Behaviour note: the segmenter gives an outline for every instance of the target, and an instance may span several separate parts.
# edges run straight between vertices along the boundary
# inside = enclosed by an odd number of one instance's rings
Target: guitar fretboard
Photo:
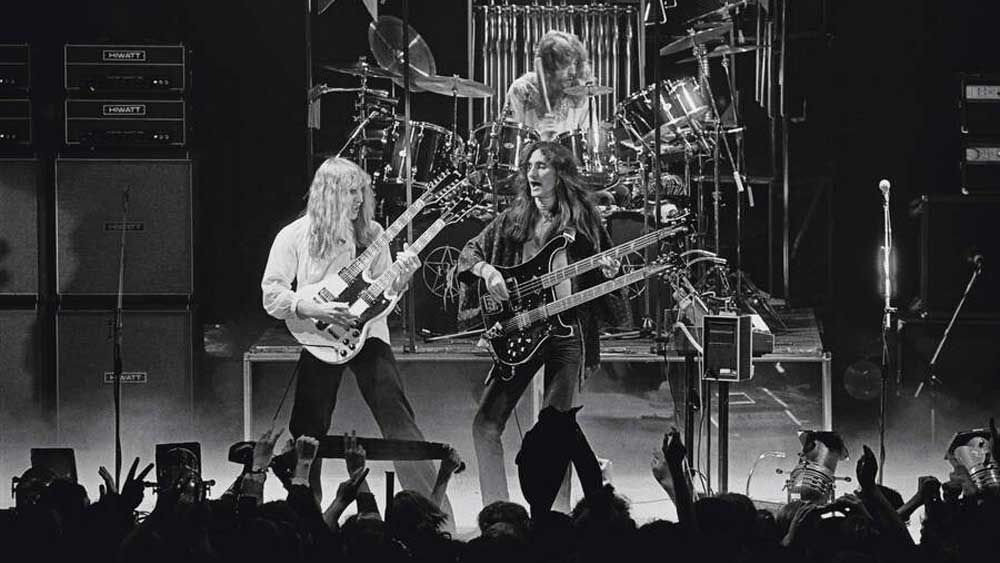
[[[649,266],[630,272],[612,280],[605,282],[542,306],[516,315],[501,324],[502,332],[509,333],[523,330],[531,325],[631,284],[670,268],[667,264]]]
[[[370,305],[374,304],[392,281],[401,273],[402,265],[396,260],[381,276],[367,287],[358,297]],[[439,218],[414,241],[409,247],[409,251],[415,254],[419,254],[423,249],[448,223],[442,218]]]
[[[359,256],[350,264],[341,269],[338,274],[344,282],[350,283],[360,275],[377,257],[388,245],[428,204],[432,199],[439,197],[436,193],[437,189],[445,182],[455,177],[454,173],[448,171],[432,180],[429,187]],[[450,190],[444,190],[446,194]]]
[[[610,257],[617,259],[621,258],[657,242],[686,231],[684,226],[669,226],[647,234],[620,245],[540,276],[539,279],[543,287],[550,287],[565,280],[585,273],[601,266],[600,260]]]

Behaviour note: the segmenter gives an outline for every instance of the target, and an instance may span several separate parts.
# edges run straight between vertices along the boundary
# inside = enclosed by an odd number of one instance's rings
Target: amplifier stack
[[[186,99],[188,68],[186,50],[183,45],[91,45],[69,44],[64,47],[65,115],[65,142],[67,146],[134,148],[163,147],[185,147],[187,143]]]
[[[148,424],[172,428],[170,439],[185,437],[193,415],[194,353],[200,334],[197,329],[194,266],[194,165],[189,153],[188,95],[190,86],[188,51],[184,45],[119,45],[68,44],[51,48],[23,45],[0,45],[0,344],[0,457],[28,446],[59,444],[79,448],[96,436],[103,444],[110,423],[105,406],[111,396],[112,340],[106,325],[116,302],[122,241],[125,247],[123,364],[125,372],[144,376],[127,381],[127,399],[164,407],[147,422],[125,410],[127,425]],[[63,65],[32,66],[32,61],[54,61],[61,50]]]

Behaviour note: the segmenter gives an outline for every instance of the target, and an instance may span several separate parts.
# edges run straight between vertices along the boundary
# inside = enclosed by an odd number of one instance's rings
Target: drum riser
[[[596,83],[614,87],[614,99],[605,96],[595,99],[598,114],[603,122],[612,120],[616,103],[640,87],[639,35],[636,26],[637,9],[633,6],[592,5],[554,5],[551,0],[544,5],[477,6],[475,13],[475,45],[477,45],[475,78],[489,85],[493,90],[494,96],[483,103],[479,114],[482,122],[495,119],[504,107],[507,88],[518,76],[533,69],[534,52],[537,42],[545,32],[554,29],[576,34],[587,48],[590,55]]]

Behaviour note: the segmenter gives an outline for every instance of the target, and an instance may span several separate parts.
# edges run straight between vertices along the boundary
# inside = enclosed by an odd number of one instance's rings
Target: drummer
[[[560,133],[587,128],[589,124],[587,98],[582,96],[569,96],[564,93],[566,88],[594,82],[587,51],[582,42],[575,35],[560,31],[548,31],[539,41],[535,54],[535,71],[526,73],[515,80],[510,86],[506,94],[505,111],[510,119],[536,129],[543,140],[550,140]],[[538,71],[540,66],[543,75],[540,81]]]

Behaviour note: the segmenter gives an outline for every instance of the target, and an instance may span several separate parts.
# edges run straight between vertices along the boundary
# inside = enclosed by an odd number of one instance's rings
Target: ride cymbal
[[[417,76],[413,78],[413,84],[429,92],[449,96],[455,96],[465,98],[483,98],[492,96],[492,91],[490,87],[480,82],[454,75],[452,76]]]

